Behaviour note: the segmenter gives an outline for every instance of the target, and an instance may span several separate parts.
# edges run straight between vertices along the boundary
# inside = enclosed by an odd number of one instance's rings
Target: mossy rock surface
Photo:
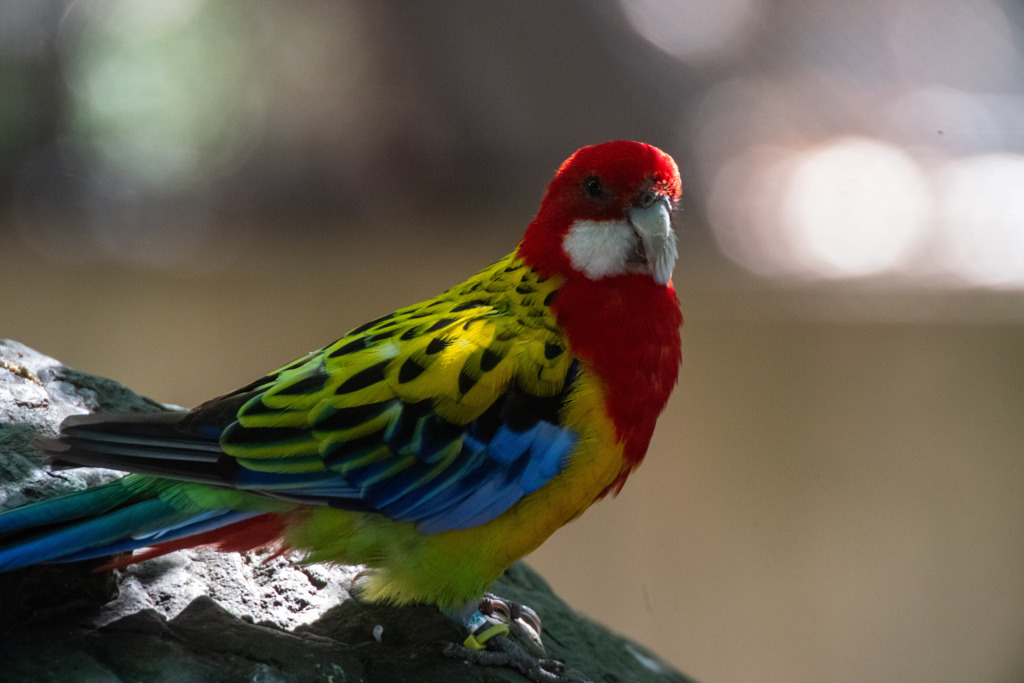
[[[414,681],[426,683],[519,682],[526,680],[513,670],[480,667],[442,656],[443,645],[463,638],[460,627],[430,607],[396,607],[366,604],[350,598],[349,589],[356,570],[346,567],[294,566],[279,558],[188,550],[116,571],[95,572],[85,563],[32,567],[0,575],[0,663],[0,680],[26,682],[265,683],[319,681],[339,683]],[[161,410],[165,407],[112,381],[78,372],[16,342],[0,340],[0,509],[103,482],[117,474],[101,470],[76,469],[53,472],[44,466],[30,444],[34,437],[52,435],[67,415],[102,410],[132,411]],[[544,620],[544,643],[551,657],[564,660],[570,673],[579,679],[604,683],[689,682],[651,652],[575,612],[552,592],[543,579],[523,563],[515,563],[494,586],[495,593],[531,606]]]

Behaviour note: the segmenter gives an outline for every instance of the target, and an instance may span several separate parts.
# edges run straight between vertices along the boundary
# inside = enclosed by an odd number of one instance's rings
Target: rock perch
[[[473,667],[441,656],[442,642],[462,640],[460,628],[432,608],[370,605],[349,599],[348,587],[359,568],[292,564],[285,559],[188,549],[119,570],[92,572],[93,563],[38,566],[0,575],[0,681],[193,682],[395,682],[524,681],[515,671]],[[85,468],[50,471],[32,449],[32,438],[54,434],[63,419],[72,414],[100,411],[153,411],[167,408],[110,380],[76,371],[17,342],[0,339],[0,510],[108,480],[119,473]],[[651,653],[570,609],[525,563],[515,563],[494,588],[502,595],[529,604],[544,616],[545,642],[551,656],[565,660],[570,675],[586,681],[685,682],[689,680]]]

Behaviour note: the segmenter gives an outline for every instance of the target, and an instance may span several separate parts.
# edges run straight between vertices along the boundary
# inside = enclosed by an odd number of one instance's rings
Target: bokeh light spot
[[[715,174],[708,200],[709,219],[719,247],[726,256],[749,271],[766,276],[786,274],[792,271],[792,249],[779,224],[780,202],[792,162],[792,151],[784,148],[755,147],[726,161]]]
[[[938,249],[940,261],[953,273],[974,285],[1001,287],[1024,287],[1024,155],[994,154],[969,158],[949,163],[939,174],[937,184],[939,221],[941,228]]]
[[[930,195],[923,174],[914,161],[893,147],[868,139],[846,138],[804,151],[787,148],[757,147],[728,161],[715,178],[709,200],[709,215],[718,243],[727,256],[749,270],[764,275],[786,274],[817,278],[846,278],[867,276],[903,269],[923,237],[930,210]]]
[[[638,33],[657,47],[683,61],[710,61],[738,51],[743,38],[751,28],[760,14],[761,4],[760,0],[688,0],[684,3],[673,0],[620,0],[621,6],[629,22]]]
[[[143,192],[172,192],[200,184],[234,167],[258,130],[259,98],[249,73],[253,55],[237,24],[239,19],[233,5],[192,0],[175,0],[152,5],[120,1],[76,3],[68,15],[83,25],[79,40],[69,44],[69,82],[72,92],[73,116],[72,131],[93,163],[93,171],[110,182],[138,187]]]
[[[926,183],[916,164],[905,154],[890,146],[866,139],[846,138],[806,153],[794,166],[785,191],[784,208],[784,225],[790,234],[797,258],[814,274],[829,277],[845,277],[869,275],[899,268],[920,238],[928,212],[929,200]]]

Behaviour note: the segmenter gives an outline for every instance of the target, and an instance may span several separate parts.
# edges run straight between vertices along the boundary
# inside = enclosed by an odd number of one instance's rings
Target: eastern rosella
[[[42,450],[58,463],[119,469],[132,473],[109,484],[4,512],[0,521],[0,570],[102,557],[146,548],[120,565],[201,544],[237,551],[269,546],[298,554],[303,561],[364,564],[370,572],[363,586],[367,599],[432,604],[474,626],[481,622],[473,611],[492,582],[510,565],[609,492],[616,492],[644,456],[656,422],[678,378],[681,314],[671,278],[677,251],[670,219],[681,189],[677,166],[666,153],[643,143],[618,141],[581,148],[560,166],[520,244],[511,254],[436,297],[383,316],[248,385],[188,411],[75,416],[65,421],[57,438],[41,441]]]

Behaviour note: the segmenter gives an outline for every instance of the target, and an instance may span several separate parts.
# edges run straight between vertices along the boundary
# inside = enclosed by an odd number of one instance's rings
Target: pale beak
[[[628,210],[628,221],[637,233],[645,251],[648,265],[656,282],[665,286],[669,283],[677,257],[676,236],[671,226],[670,215],[670,206],[667,198],[659,196],[654,202],[645,201],[646,206],[636,206]]]

